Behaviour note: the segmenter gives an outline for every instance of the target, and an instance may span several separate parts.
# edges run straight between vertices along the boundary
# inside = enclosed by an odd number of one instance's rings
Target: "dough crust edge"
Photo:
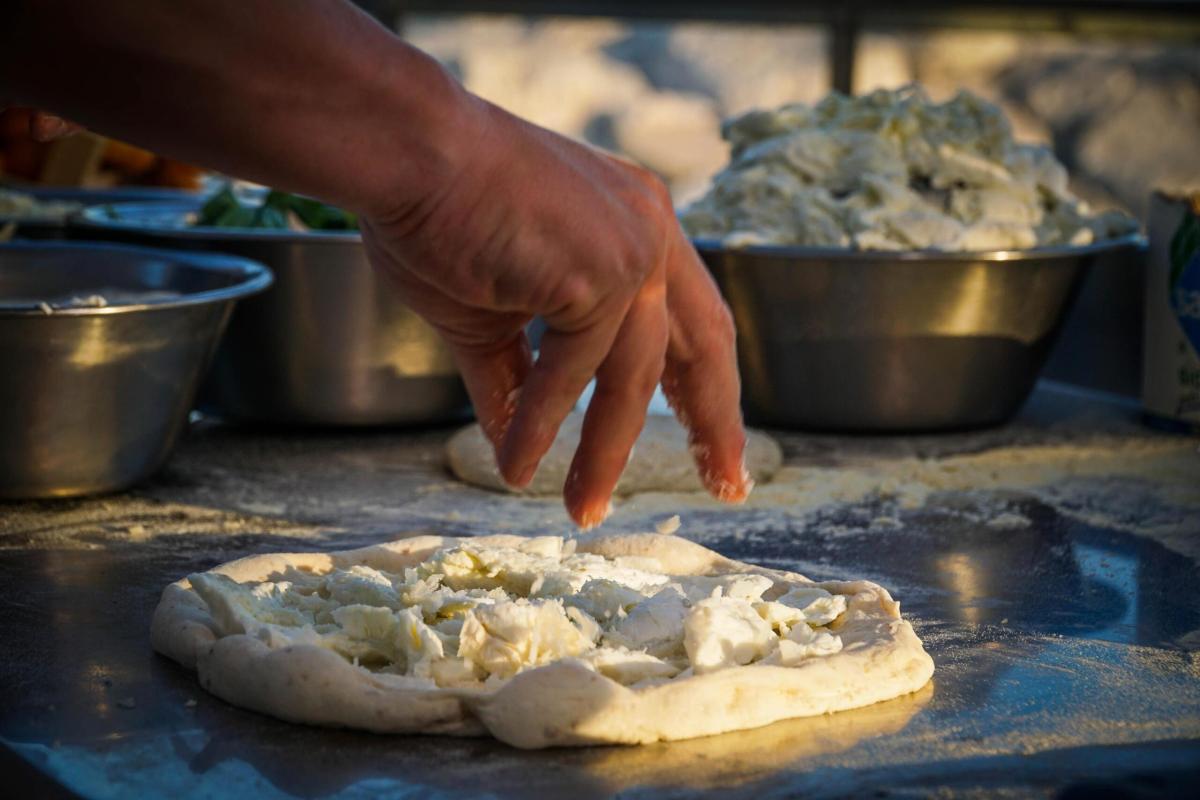
[[[869,581],[827,582],[816,585],[852,596],[846,620],[838,629],[846,647],[838,653],[805,661],[794,667],[751,664],[637,689],[626,688],[570,658],[521,673],[495,691],[413,688],[398,678],[361,671],[333,652],[308,644],[274,650],[248,635],[219,637],[213,617],[185,579],[167,586],[151,620],[151,643],[157,652],[196,672],[202,688],[234,705],[296,723],[366,730],[381,733],[492,736],[519,748],[648,743],[692,738],[757,727],[786,719],[819,715],[873,704],[920,690],[933,675],[934,663],[886,590]],[[263,580],[290,567],[324,572],[358,563],[394,572],[421,562],[436,550],[463,542],[504,545],[526,540],[521,536],[449,537],[419,535],[357,549],[327,553],[286,553],[249,556],[212,569],[241,582]],[[675,575],[756,572],[781,582],[812,584],[800,575],[735,561],[686,539],[660,534],[591,534],[578,538],[578,550],[609,556],[634,555],[658,558]]]

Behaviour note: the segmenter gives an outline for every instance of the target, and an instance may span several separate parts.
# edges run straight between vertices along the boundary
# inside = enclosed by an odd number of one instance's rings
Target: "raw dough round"
[[[293,722],[393,733],[491,735],[516,747],[531,748],[566,745],[639,744],[704,736],[869,705],[921,689],[933,674],[934,664],[886,590],[868,581],[814,583],[799,575],[738,562],[678,537],[656,534],[611,534],[580,537],[576,550],[609,558],[653,559],[674,576],[764,576],[771,581],[770,593],[820,590],[845,597],[845,611],[828,626],[845,645],[838,651],[788,664],[752,663],[633,686],[623,685],[571,657],[522,671],[509,679],[466,687],[423,686],[404,676],[372,671],[321,645],[274,640],[245,607],[210,607],[186,579],[166,587],[152,620],[151,641],[157,651],[196,672],[203,688],[231,703]],[[254,555],[211,570],[243,585],[364,568],[399,574],[431,557],[437,550],[467,544],[516,548],[529,539],[510,535],[469,539],[417,536],[346,552]]]
[[[650,414],[615,490],[615,495],[624,496],[644,492],[669,492],[704,491],[688,448],[686,432],[673,416]],[[473,424],[456,433],[447,443],[447,458],[451,471],[463,481],[496,491],[516,492],[502,480],[496,466],[493,450],[478,424]],[[543,459],[531,484],[519,493],[532,495],[560,495],[581,434],[584,413],[575,410],[566,418],[555,441]],[[782,452],[777,442],[765,433],[749,430],[745,453],[746,466],[755,481],[765,482],[778,470],[782,462]]]

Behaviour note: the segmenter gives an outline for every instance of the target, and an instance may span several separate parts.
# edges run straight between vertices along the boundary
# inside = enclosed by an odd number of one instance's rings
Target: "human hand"
[[[82,130],[82,126],[64,119],[48,112],[32,109],[27,109],[29,136],[36,142],[50,142],[67,137]],[[0,115],[9,109],[0,101]],[[18,107],[13,107],[14,111],[19,111]]]
[[[50,113],[41,111],[34,111],[30,124],[30,130],[31,136],[35,141],[48,142],[56,141],[70,136],[83,130],[82,126]]]
[[[467,125],[455,133],[463,142],[449,179],[416,201],[364,215],[361,225],[371,261],[392,278],[405,300],[440,332],[452,349],[484,432],[495,447],[500,473],[511,486],[527,486],[563,420],[594,375],[597,384],[564,490],[568,511],[581,528],[595,527],[606,518],[612,493],[645,420],[647,406],[658,382],[687,430],[702,481],[712,494],[727,502],[742,502],[753,486],[742,462],[745,436],[741,418],[732,319],[712,279],[680,229],[666,188],[649,172],[525,122],[468,95]],[[533,362],[524,328],[535,314],[547,322],[538,360]]]
[[[406,44],[349,3],[296,3],[285,0],[112,0],[102,4],[41,2],[22,3],[22,25],[0,28],[0,91],[28,106],[54,108],[120,140],[241,177],[321,198],[358,214],[373,263],[392,276],[407,301],[447,337],[506,480],[525,485],[589,379],[598,385],[564,492],[574,520],[587,527],[604,520],[610,494],[643,423],[646,405],[659,379],[690,434],[703,482],[719,498],[740,501],[751,488],[741,460],[744,445],[731,319],[710,277],[678,227],[666,191],[648,173],[516,119],[468,94],[431,58]],[[534,314],[550,326],[534,364],[523,329]],[[113,102],[111,87],[137,85],[139,103]],[[70,124],[40,121],[39,136],[66,132]],[[60,69],[31,71],[23,66],[48,59]],[[65,12],[76,24],[60,25]]]

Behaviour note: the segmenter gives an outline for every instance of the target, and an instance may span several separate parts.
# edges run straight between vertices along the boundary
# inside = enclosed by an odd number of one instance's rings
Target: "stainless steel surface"
[[[62,243],[0,245],[0,498],[68,496],[122,489],[152,474],[165,461],[185,423],[198,385],[236,300],[268,287],[271,277],[261,266],[242,259],[213,255],[188,255],[142,248]],[[99,308],[61,308],[45,314],[35,301],[103,293],[114,289],[127,292],[176,291],[180,297]]]
[[[855,431],[910,431],[966,428],[997,424],[1011,417],[1029,394],[1089,265],[1102,254],[1141,246],[1141,240],[1133,237],[1084,247],[973,254],[937,253],[885,253],[770,247],[729,250],[703,241],[696,244],[732,309],[736,321],[745,413],[751,423],[797,428]]]
[[[196,193],[185,190],[155,187],[115,187],[106,189],[13,185],[4,184],[1,188],[28,194],[42,202],[65,202],[76,203],[81,208],[95,204],[158,201],[186,201]],[[65,239],[69,213],[53,218],[36,218],[12,216],[0,213],[0,230],[10,223],[14,225],[12,236],[29,239]]]
[[[566,798],[713,796],[723,798],[997,796],[1181,796],[1200,779],[1200,684],[1196,673],[1200,594],[1186,589],[1200,580],[1196,561],[1143,536],[1088,524],[1024,495],[1010,500],[1031,523],[1022,529],[996,529],[964,512],[978,507],[979,494],[956,491],[937,504],[904,510],[890,526],[876,526],[877,500],[839,503],[812,516],[763,527],[761,509],[658,508],[657,518],[679,511],[686,535],[708,530],[703,542],[729,555],[824,577],[867,577],[891,588],[937,663],[933,685],[911,697],[855,711],[694,741],[644,747],[523,752],[486,740],[387,736],[299,727],[231,707],[201,690],[192,674],[151,652],[146,631],[161,588],[184,574],[254,552],[345,548],[393,537],[397,531],[494,532],[497,519],[536,503],[447,483],[440,463],[447,432],[293,435],[205,425],[195,429],[165,472],[136,494],[98,500],[0,506],[0,750],[84,797],[359,798],[371,797]],[[1022,442],[1062,442],[1063,430],[1140,440],[1133,409],[1041,388],[1013,426],[968,436],[901,438],[781,436],[790,465],[821,463],[831,454],[955,453]],[[512,532],[563,532],[567,521],[557,501],[546,501]],[[1132,514],[1166,520],[1168,510],[1143,502]],[[620,507],[608,524],[644,525]]]
[[[359,235],[352,233],[307,233],[272,230],[190,228],[183,223],[194,204],[128,204],[115,207],[119,219],[111,219],[104,208],[88,209],[77,222],[73,235],[109,238],[184,249],[232,253],[266,263],[276,276],[273,289],[238,306],[201,397],[205,406],[231,418],[279,424],[342,425],[422,424],[461,419],[470,414],[466,394],[449,352],[435,332],[397,297],[370,267]]]

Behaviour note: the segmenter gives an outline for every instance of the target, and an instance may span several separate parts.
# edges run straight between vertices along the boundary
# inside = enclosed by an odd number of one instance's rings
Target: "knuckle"
[[[658,384],[662,373],[648,368],[627,375],[615,376],[602,390],[598,386],[597,391],[602,391],[608,401],[614,401],[619,405],[624,407],[645,409]]]
[[[736,336],[736,323],[730,308],[723,300],[717,299],[712,308],[710,329],[715,338],[723,342],[733,342]]]
[[[633,180],[629,197],[630,206],[647,218],[652,219],[673,218],[673,205],[670,192],[666,185],[654,172],[639,166],[633,166]]]
[[[736,349],[736,324],[728,305],[720,301],[713,309],[712,316],[709,324],[703,327],[703,331],[706,335],[704,341],[708,346],[704,348],[710,353],[721,354],[732,352]]]
[[[670,190],[664,181],[658,177],[654,176],[651,190],[665,218],[674,220],[674,202]]]
[[[628,194],[626,203],[630,217],[623,243],[622,266],[632,286],[639,286],[646,278],[665,258],[672,228],[676,222],[668,191],[659,179],[651,174],[646,173],[649,177],[639,180],[637,188]]]
[[[733,344],[736,340],[736,323],[730,308],[726,303],[722,302],[718,305],[716,331],[723,341],[729,344]]]
[[[674,222],[674,206],[670,191],[665,182],[656,175],[648,171],[643,171],[642,184],[645,204],[649,213],[660,223]]]
[[[633,230],[624,238],[618,258],[614,266],[620,294],[627,297],[632,297],[647,279],[658,263],[660,247],[657,236],[652,230],[640,226]]]
[[[569,274],[558,284],[556,305],[569,309],[577,309],[589,306],[594,298],[591,284],[585,277],[579,274]]]

